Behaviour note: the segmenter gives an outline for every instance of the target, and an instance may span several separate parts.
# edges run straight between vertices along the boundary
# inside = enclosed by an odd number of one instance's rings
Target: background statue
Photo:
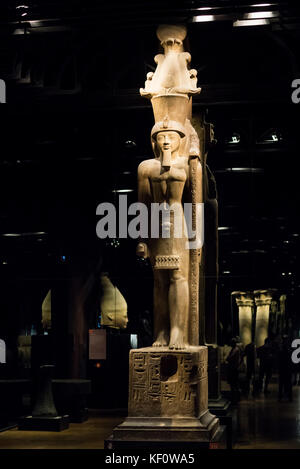
[[[51,288],[47,293],[43,301],[42,306],[42,325],[44,330],[48,330],[51,329],[51,323],[52,315],[51,310]]]
[[[107,326],[112,328],[121,329],[126,329],[128,321],[127,310],[127,303],[125,299],[117,287],[114,286],[106,273],[102,273],[101,276],[102,295],[100,303],[101,313],[101,326]]]

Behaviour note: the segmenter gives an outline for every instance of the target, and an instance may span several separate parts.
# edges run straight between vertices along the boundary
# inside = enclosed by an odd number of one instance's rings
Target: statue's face
[[[120,317],[118,322],[121,329],[125,329],[127,326],[128,320],[127,313],[123,313]]]
[[[128,321],[128,319],[127,312],[123,311],[125,312],[112,313],[102,312],[102,318],[101,323],[102,325],[106,325],[113,328],[122,329],[126,329]]]
[[[167,150],[171,150],[172,153],[177,150],[179,149],[180,143],[180,136],[177,132],[173,131],[163,131],[158,133],[156,138],[157,144],[160,150],[163,151]]]

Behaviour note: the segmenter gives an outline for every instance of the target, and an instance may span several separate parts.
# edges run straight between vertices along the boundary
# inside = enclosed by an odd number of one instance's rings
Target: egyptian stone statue
[[[153,268],[154,286],[154,342],[152,347],[145,347],[131,350],[129,361],[129,387],[128,416],[125,421],[116,427],[110,440],[111,448],[118,448],[118,441],[124,446],[136,440],[145,446],[159,442],[178,444],[192,441],[203,447],[213,440],[219,427],[219,420],[208,411],[208,349],[204,344],[204,314],[199,314],[199,303],[203,293],[203,287],[199,295],[200,266],[202,273],[203,233],[203,177],[199,137],[191,123],[192,95],[201,91],[196,85],[196,71],[189,69],[190,55],[184,51],[185,27],[175,26],[159,26],[157,33],[165,53],[155,57],[157,65],[156,72],[148,74],[145,88],[140,93],[151,100],[155,122],[151,132],[151,140],[154,157],[140,163],[138,170],[138,190],[139,202],[147,205],[140,205],[140,212],[148,215],[150,219],[150,233],[143,232],[143,237],[137,247],[137,252],[140,256],[149,257]]]
[[[51,310],[51,288],[47,293],[43,301],[42,306],[42,321],[43,329],[47,330],[50,329],[51,329],[51,315],[52,317]]]
[[[127,310],[127,303],[124,297],[116,286],[114,286],[106,273],[102,273],[101,276],[102,295],[100,303],[101,313],[101,326],[107,326],[111,328],[118,329],[126,329],[128,321]]]
[[[189,345],[199,345],[199,315],[198,306],[199,266],[203,236],[203,224],[201,215],[203,208],[202,181],[202,169],[200,158],[199,140],[196,132],[191,123],[192,95],[200,92],[196,85],[197,79],[197,71],[187,69],[191,59],[190,54],[184,51],[183,42],[186,36],[186,28],[182,26],[167,26],[163,25],[158,28],[157,34],[165,53],[155,56],[157,67],[154,73],[148,73],[145,88],[140,90],[141,95],[150,99],[153,108],[155,123],[151,131],[151,141],[154,158],[143,161],[138,167],[138,192],[139,202],[146,204],[151,214],[151,226],[157,222],[158,228],[156,237],[151,231],[147,239],[141,240],[137,247],[137,254],[142,257],[149,257],[153,269],[154,281],[154,346],[180,350]],[[153,218],[153,204],[160,207],[160,212]]]

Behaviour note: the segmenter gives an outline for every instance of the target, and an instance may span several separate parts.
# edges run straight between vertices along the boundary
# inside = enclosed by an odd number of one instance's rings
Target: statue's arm
[[[138,201],[147,205],[147,209],[150,205],[151,201],[151,197],[150,182],[149,177],[148,160],[141,162],[138,168]]]
[[[139,165],[138,170],[138,201],[146,205],[148,212],[151,207],[151,192],[149,176],[148,167],[148,162],[144,161]],[[139,256],[145,258],[149,257],[149,249],[147,244],[147,240],[141,238],[137,246],[136,253]]]

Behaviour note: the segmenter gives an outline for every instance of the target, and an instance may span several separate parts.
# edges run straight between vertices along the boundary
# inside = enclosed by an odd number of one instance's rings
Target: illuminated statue
[[[101,326],[106,326],[117,329],[126,329],[128,321],[127,312],[127,305],[126,301],[121,293],[118,288],[114,286],[106,273],[102,273],[101,276],[101,284],[103,293],[101,299],[100,305],[101,311]]]
[[[138,188],[139,202],[145,203],[150,208],[152,203],[161,204],[161,219],[158,223],[160,233],[156,238],[151,234],[138,245],[137,254],[142,257],[149,257],[153,268],[154,278],[154,329],[155,339],[153,347],[167,346],[171,349],[182,349],[190,345],[199,345],[198,295],[200,250],[203,240],[203,225],[201,217],[202,203],[202,167],[200,161],[199,140],[195,131],[190,122],[191,116],[191,95],[200,92],[200,88],[196,88],[196,71],[187,68],[191,55],[183,51],[183,40],[186,34],[185,28],[178,26],[160,26],[157,33],[165,52],[155,57],[157,68],[154,74],[148,74],[145,89],[141,90],[141,94],[151,99],[155,120],[155,124],[151,132],[151,140],[155,158],[143,161],[138,168]],[[184,204],[191,204],[191,219],[187,220]],[[189,243],[191,231],[195,232],[194,245]],[[170,206],[169,218],[164,217],[164,211],[167,213]]]
[[[51,321],[52,317],[51,308],[51,288],[47,293],[43,301],[42,306],[42,321],[43,329],[47,330],[51,329]]]
[[[136,254],[145,258],[149,257],[153,269],[154,283],[154,342],[152,347],[144,347],[131,350],[129,358],[129,384],[128,417],[114,429],[108,445],[112,448],[130,446],[134,441],[143,442],[143,447],[161,441],[176,444],[192,441],[207,447],[217,433],[220,421],[208,411],[208,350],[204,343],[204,314],[199,315],[199,272],[202,259],[202,250],[204,226],[202,172],[199,138],[191,123],[192,95],[201,91],[196,85],[196,71],[187,69],[191,56],[184,51],[183,44],[186,34],[186,27],[177,25],[158,27],[157,35],[165,52],[155,57],[157,65],[156,72],[147,74],[147,80],[141,94],[151,99],[155,122],[151,132],[151,141],[154,158],[142,162],[138,169],[138,201],[148,206],[140,205],[140,211],[149,215],[148,232],[143,232]]]

